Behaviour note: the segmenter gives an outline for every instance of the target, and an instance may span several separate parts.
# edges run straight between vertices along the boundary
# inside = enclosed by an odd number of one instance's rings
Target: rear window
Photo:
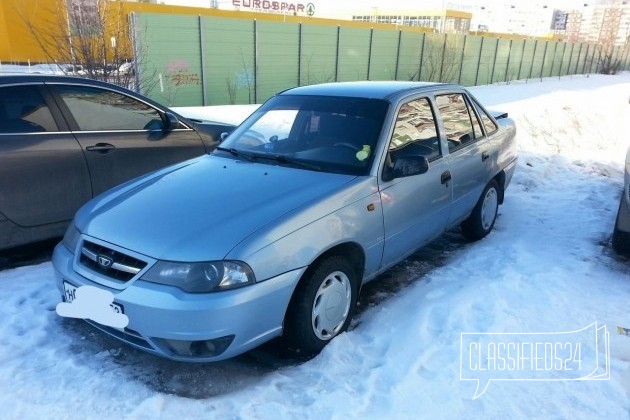
[[[28,85],[24,86],[13,86],[0,88],[0,133],[22,133],[53,132],[58,130],[51,113],[44,99],[41,95],[37,87],[33,85]]]

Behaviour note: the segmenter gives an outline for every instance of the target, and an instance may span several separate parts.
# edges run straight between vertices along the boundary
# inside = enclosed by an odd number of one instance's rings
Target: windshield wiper
[[[252,162],[256,160],[257,156],[253,154],[247,153],[245,153],[234,148],[227,148],[219,146],[215,148],[217,149],[216,150],[224,151],[229,153],[237,157],[242,157]]]
[[[252,162],[257,161],[260,159],[264,159],[271,160],[285,164],[289,164],[307,169],[318,171],[322,170],[320,166],[302,161],[290,158],[285,155],[258,153],[249,153],[233,148],[227,148],[219,146],[215,150],[228,152],[234,156],[244,158]]]
[[[321,171],[321,167],[314,164],[308,163],[303,161],[290,158],[285,155],[259,154],[254,155],[258,158],[268,159],[276,161],[281,163],[294,165],[308,169],[317,171]]]

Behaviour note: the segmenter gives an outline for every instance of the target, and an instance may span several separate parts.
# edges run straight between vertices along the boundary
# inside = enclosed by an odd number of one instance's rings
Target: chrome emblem
[[[112,265],[113,261],[113,259],[107,256],[102,255],[98,255],[97,260],[98,265],[103,268],[108,268]]]

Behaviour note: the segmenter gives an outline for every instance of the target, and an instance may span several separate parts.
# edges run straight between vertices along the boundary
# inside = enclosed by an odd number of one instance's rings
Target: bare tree
[[[462,63],[461,56],[461,50],[451,38],[445,38],[432,39],[427,37],[424,44],[424,51],[422,51],[422,60],[420,70],[408,75],[408,80],[421,80],[439,82],[447,82],[456,81]]]
[[[623,62],[623,57],[619,54],[617,52],[611,42],[607,46],[605,43],[602,47],[601,53],[597,62],[597,71],[601,74],[613,75],[618,73],[621,69]]]
[[[320,83],[332,82],[334,79],[334,74],[328,74],[325,70],[321,69],[317,73],[314,68],[319,66],[314,65],[313,59],[316,58],[315,64],[319,64],[315,55],[312,53],[305,57],[304,63],[305,71],[303,75],[303,80],[298,81],[300,85],[310,85]],[[320,63],[319,67],[323,67]]]
[[[238,86],[237,81],[236,81],[231,77],[227,77],[226,80],[226,87],[229,100],[229,103],[233,106],[236,102],[236,95],[238,90]]]
[[[104,0],[54,0],[54,10],[41,10],[37,13],[48,17],[42,26],[41,17],[37,23],[24,9],[18,12],[32,38],[39,46],[48,60],[58,64],[59,69],[65,74],[85,77],[114,83],[146,94],[155,83],[155,74],[140,79],[135,76],[135,70],[144,56],[143,52],[134,49],[131,31],[121,2],[111,2]]]

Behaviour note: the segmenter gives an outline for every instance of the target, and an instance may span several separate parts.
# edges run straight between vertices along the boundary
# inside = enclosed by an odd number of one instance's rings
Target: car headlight
[[[62,242],[64,246],[74,253],[77,247],[81,237],[81,233],[72,222],[68,227],[64,235]]]
[[[233,289],[255,283],[255,277],[250,267],[246,263],[235,261],[217,261],[197,263],[188,263],[159,261],[142,276],[142,280],[162,284],[174,286],[191,293],[202,293]]]

